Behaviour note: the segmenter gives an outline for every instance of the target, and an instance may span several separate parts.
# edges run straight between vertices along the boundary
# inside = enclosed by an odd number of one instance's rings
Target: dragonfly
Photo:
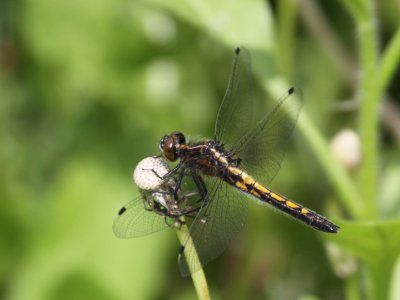
[[[338,233],[339,227],[326,218],[267,187],[278,172],[303,103],[303,96],[300,89],[292,87],[277,101],[270,100],[261,103],[253,94],[253,86],[254,82],[249,51],[242,46],[235,50],[227,89],[216,118],[213,140],[188,141],[182,132],[175,131],[161,138],[159,145],[160,153],[166,160],[177,163],[175,167],[160,177],[163,181],[173,177],[177,182],[177,188],[181,185],[182,179],[188,177],[192,179],[200,196],[200,205],[197,209],[196,215],[190,222],[188,242],[181,245],[179,256],[179,265],[182,276],[186,276],[197,271],[223,252],[245,224],[249,200],[245,199],[251,197],[261,203],[265,203],[317,230],[329,233]],[[270,110],[263,108],[262,103],[273,105]]]

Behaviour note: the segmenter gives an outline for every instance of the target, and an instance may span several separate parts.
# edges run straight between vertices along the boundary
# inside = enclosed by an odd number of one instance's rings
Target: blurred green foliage
[[[343,230],[338,235],[326,237],[261,206],[252,205],[248,226],[228,250],[205,270],[213,297],[223,299],[375,299],[383,295],[398,299],[399,258],[400,248],[397,239],[400,223],[400,160],[398,128],[391,126],[400,116],[394,109],[394,122],[381,115],[384,127],[379,129],[378,163],[370,168],[360,165],[361,174],[373,174],[378,167],[377,195],[370,195],[373,203],[365,203],[366,210],[376,207],[376,217],[357,220],[345,195],[363,195],[364,187],[357,170],[342,173],[330,154],[320,150],[342,128],[351,128],[361,132],[359,116],[363,101],[349,110],[338,109],[339,103],[365,93],[372,83],[363,81],[369,62],[360,65],[363,35],[359,30],[374,16],[377,50],[392,49],[381,69],[384,89],[374,94],[378,100],[384,95],[391,96],[394,107],[399,107],[398,47],[393,38],[398,31],[400,6],[394,1],[376,1],[374,10],[368,10],[372,1],[336,2],[332,1],[290,0],[266,2],[258,0],[232,2],[224,1],[51,1],[47,0],[27,1],[2,0],[0,4],[0,198],[0,297],[6,299],[192,299],[196,297],[190,279],[180,278],[176,261],[179,244],[173,233],[168,231],[139,239],[121,240],[114,237],[111,229],[113,218],[120,207],[138,194],[130,179],[135,163],[146,156],[158,154],[158,141],[163,134],[179,129],[192,136],[212,136],[213,123],[227,83],[232,51],[237,45],[245,45],[253,55],[253,65],[260,86],[276,97],[292,85],[300,86],[305,94],[304,121],[290,148],[281,170],[272,187],[315,210],[353,220],[344,222],[337,218]],[[321,148],[311,132],[314,127],[322,138]]]

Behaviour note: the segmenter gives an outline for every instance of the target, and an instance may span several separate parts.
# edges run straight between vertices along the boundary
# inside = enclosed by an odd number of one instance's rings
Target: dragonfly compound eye
[[[171,135],[169,136],[164,136],[160,143],[159,147],[164,157],[170,161],[175,161],[177,158],[176,153],[175,140],[173,136]]]

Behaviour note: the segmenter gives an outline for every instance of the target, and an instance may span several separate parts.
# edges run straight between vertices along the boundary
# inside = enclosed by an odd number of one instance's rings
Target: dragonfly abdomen
[[[267,203],[299,220],[308,225],[320,231],[327,232],[338,232],[339,227],[315,212],[270,190],[259,183],[248,174],[236,167],[228,167],[228,176],[226,176],[225,181],[242,191],[255,197],[261,201]]]

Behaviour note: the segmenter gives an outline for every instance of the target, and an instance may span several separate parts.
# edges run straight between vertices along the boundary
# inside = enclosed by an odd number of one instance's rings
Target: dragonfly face
[[[178,132],[174,132],[169,135],[165,135],[161,140],[159,146],[159,148],[164,157],[170,161],[176,161],[179,155],[178,151],[180,147],[180,146],[185,145],[186,140],[184,135],[182,133]]]

